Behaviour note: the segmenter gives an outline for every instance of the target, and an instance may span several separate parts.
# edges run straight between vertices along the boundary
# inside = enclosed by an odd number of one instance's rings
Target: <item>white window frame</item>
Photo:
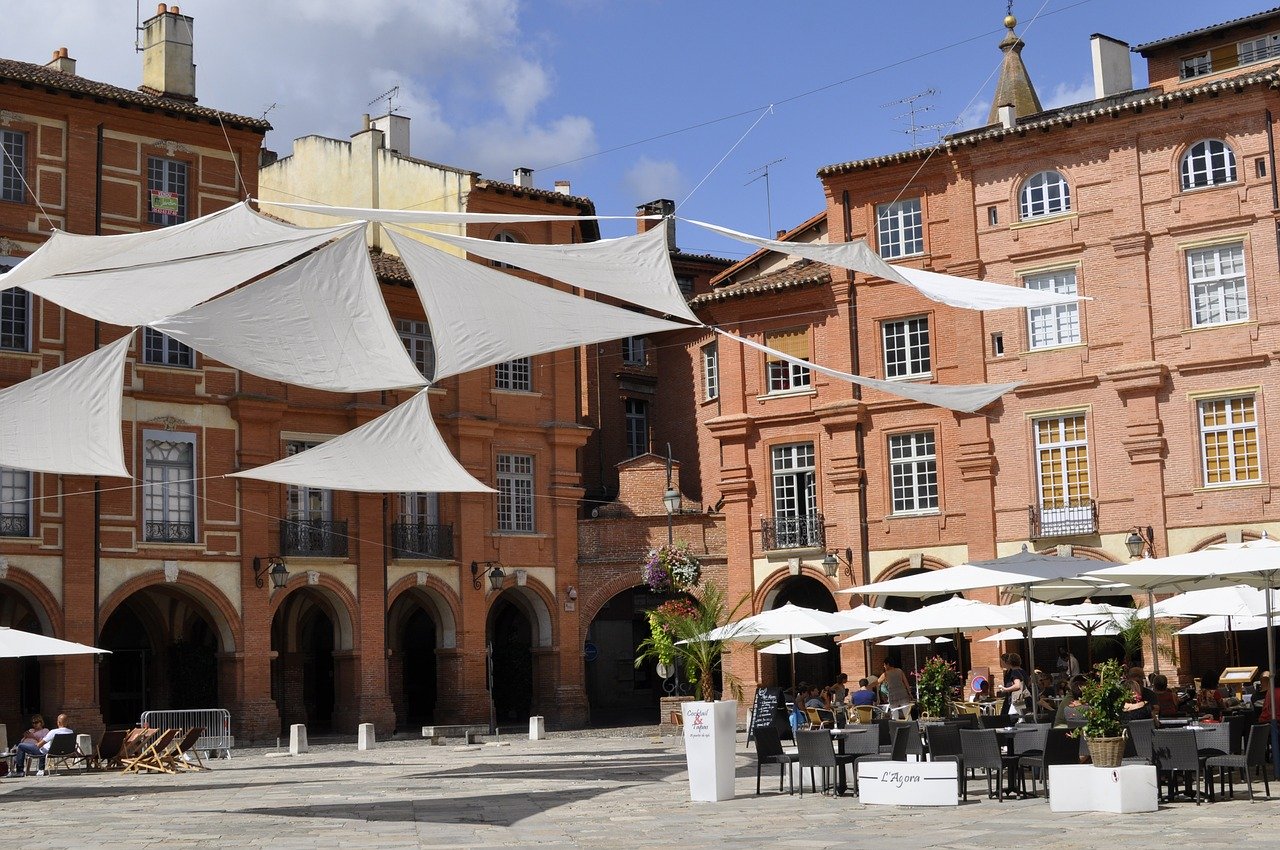
[[[25,203],[27,196],[25,175],[27,162],[28,134],[21,131],[0,128],[0,200],[15,203]]]
[[[1068,303],[1027,309],[1028,350],[1042,350],[1080,344],[1082,340],[1079,303]],[[1073,267],[1065,269],[1023,275],[1023,285],[1027,290],[1075,296],[1078,292],[1077,270]]]
[[[415,366],[428,381],[434,377],[435,355],[434,346],[429,323],[425,321],[399,319],[396,323],[399,336]]]
[[[1203,139],[1190,146],[1181,158],[1180,165],[1180,185],[1183,192],[1237,183],[1238,176],[1237,161],[1232,147],[1221,139]]]
[[[703,395],[704,401],[711,401],[719,398],[718,353],[718,344],[713,342],[701,347],[701,352],[703,387]]]
[[[892,515],[935,513],[939,510],[939,486],[937,470],[937,453],[935,432],[930,430],[888,436],[888,445],[890,476],[890,506]]]
[[[188,162],[178,159],[154,156],[147,156],[147,223],[163,226],[185,223],[188,219],[188,195],[191,183],[191,167]],[[173,216],[157,214],[152,209],[150,194],[154,190],[178,195],[178,214]]]
[[[628,397],[624,401],[625,436],[628,459],[636,457],[649,452],[649,405],[648,400]]]
[[[5,344],[0,337],[0,351],[27,352],[31,351],[34,297],[27,291],[19,287],[12,287],[0,290],[0,327],[16,344]],[[0,272],[5,271],[4,267],[0,265]],[[0,285],[4,277],[0,276]],[[20,340],[15,339],[20,336]]]
[[[297,485],[287,485],[286,504],[287,520],[292,523],[321,522],[333,522],[333,491],[328,489]],[[285,440],[285,456],[290,457],[319,445],[324,441],[310,440]]]
[[[492,237],[492,241],[513,244],[522,244],[522,240],[515,234],[509,231],[504,230],[497,233]],[[502,269],[517,270],[522,270],[518,267],[498,260],[492,260],[491,263],[493,267]]]
[[[886,380],[911,380],[932,377],[932,349],[928,314],[883,321],[882,326],[882,347]]]
[[[1179,68],[1180,78],[1184,80],[1208,75],[1213,73],[1211,54],[1206,51],[1200,54],[1183,58],[1180,62]]]
[[[28,538],[34,536],[32,501],[33,474],[29,471],[0,466],[0,518],[23,518],[25,522],[26,534],[22,535],[0,533],[0,537],[11,537],[20,536]]]
[[[496,460],[497,518],[497,530],[506,533],[536,533],[536,519],[534,493],[535,475],[535,459],[533,455],[508,453],[499,453]]]
[[[1243,484],[1261,483],[1261,453],[1259,420],[1257,398],[1253,393],[1234,396],[1203,399],[1197,400],[1197,422],[1200,435],[1200,444],[1202,467],[1202,480],[1206,488],[1228,487]],[[1230,479],[1210,482],[1208,441],[1211,435],[1225,434]],[[1251,432],[1256,468],[1251,470],[1246,466],[1242,469],[1243,460],[1237,458],[1236,435],[1241,434],[1248,440],[1247,432]],[[1227,422],[1219,425],[1206,425],[1205,420],[1208,405],[1226,402]],[[1252,422],[1245,418],[1242,403],[1246,401],[1250,402]]]
[[[143,539],[148,542],[161,543],[194,543],[199,540],[198,521],[197,476],[198,459],[196,434],[149,429],[144,429],[142,448],[143,484],[141,489],[142,503]],[[146,532],[148,523],[188,523],[188,517],[192,532],[190,541],[173,541],[166,537],[152,538]],[[158,443],[166,443],[189,446],[190,464],[184,464],[151,457],[151,446]],[[161,476],[153,480],[153,474]]]
[[[400,522],[417,525],[440,525],[439,516],[439,494],[434,492],[410,492],[398,494],[398,517]]]
[[[145,365],[163,366],[172,368],[195,369],[195,353],[194,349],[162,332],[149,327],[144,327],[143,331],[142,348],[143,352],[142,361]],[[157,359],[152,353],[157,350],[160,355]]]
[[[817,516],[816,483],[816,452],[812,441],[771,446],[770,450],[773,514],[774,518],[797,519]]]
[[[646,366],[648,362],[646,338],[642,336],[629,336],[622,339],[622,360],[625,365],[638,366]]]
[[[1237,42],[1237,60],[1240,65],[1250,64],[1263,61],[1280,55],[1280,33],[1269,33],[1269,34]]]
[[[1073,509],[1080,506],[1072,503],[1091,500],[1092,478],[1090,464],[1088,438],[1089,421],[1086,413],[1071,413],[1058,416],[1040,417],[1032,420],[1035,462],[1036,500],[1039,506],[1042,525],[1049,526],[1067,521],[1071,518]],[[1078,455],[1079,450],[1083,450],[1085,491],[1083,495],[1072,495],[1071,490],[1079,484],[1070,482],[1070,455]],[[1050,483],[1050,488],[1059,491],[1049,501],[1056,504],[1048,504],[1045,497],[1044,462],[1046,457],[1056,469],[1060,485]],[[1066,437],[1066,421],[1082,418],[1084,439]],[[1056,423],[1055,436],[1046,442],[1041,440],[1041,425],[1044,421]]]
[[[1243,241],[1224,244],[1186,250],[1186,260],[1191,326],[1196,328],[1222,325],[1249,321],[1249,303],[1247,273]]]
[[[919,255],[924,253],[922,206],[921,198],[916,197],[878,205],[876,209],[877,219],[877,246],[881,258],[890,259]]]
[[[532,365],[530,357],[520,357],[494,365],[494,389],[515,392],[532,392]]]
[[[1068,213],[1072,210],[1071,202],[1070,187],[1064,176],[1056,170],[1045,170],[1035,174],[1025,180],[1019,194],[1021,220],[1026,220]]]

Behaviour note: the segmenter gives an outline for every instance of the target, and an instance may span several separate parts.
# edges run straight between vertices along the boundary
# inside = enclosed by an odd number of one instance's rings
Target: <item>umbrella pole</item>
[[[1032,627],[1032,612],[1030,592],[1032,586],[1028,583],[1024,588],[1024,608],[1026,624],[1026,631],[1029,671],[1024,668],[1024,675],[1029,676],[1032,694],[1032,723],[1039,709],[1038,681],[1035,672],[1035,658],[1034,639]]]
[[[794,637],[789,635],[788,639],[790,654],[791,677],[792,691],[794,694],[796,691],[796,669],[794,645]]]
[[[1275,686],[1276,678],[1275,640],[1273,632],[1273,592],[1270,585],[1274,584],[1274,574],[1269,578],[1268,586],[1265,590],[1267,645],[1270,693],[1265,695],[1269,702],[1271,716],[1270,723],[1270,734],[1273,759],[1273,767],[1276,776],[1280,776],[1280,726],[1277,722],[1277,712]]]
[[[1154,596],[1153,592],[1150,588],[1148,591],[1148,600],[1149,624],[1151,640],[1153,670],[1156,674],[1160,672],[1159,657],[1157,646],[1154,607]]]

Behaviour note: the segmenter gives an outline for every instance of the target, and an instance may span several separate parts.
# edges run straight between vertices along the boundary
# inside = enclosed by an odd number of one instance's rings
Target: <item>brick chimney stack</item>
[[[196,102],[195,85],[196,67],[193,60],[193,18],[181,14],[178,6],[167,7],[159,3],[156,15],[143,23],[143,89],[167,97]]]
[[[656,199],[636,207],[637,223],[637,233],[645,233],[657,226],[665,226],[669,252],[676,252],[675,229],[674,215],[675,203],[669,199]],[[649,220],[642,217],[654,215],[664,216],[664,219]]]
[[[52,60],[47,63],[45,67],[72,76],[76,75],[76,60],[68,56],[68,48],[64,46],[53,52]]]

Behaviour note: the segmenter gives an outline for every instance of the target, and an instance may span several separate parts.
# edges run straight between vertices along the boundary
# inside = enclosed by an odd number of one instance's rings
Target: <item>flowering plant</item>
[[[945,717],[949,714],[953,689],[960,684],[961,680],[955,665],[939,656],[933,656],[927,660],[917,676],[918,700],[924,716]]]
[[[655,657],[660,664],[671,666],[676,661],[675,630],[672,624],[681,619],[690,619],[697,616],[697,608],[695,603],[687,598],[679,598],[664,602],[655,609],[646,614],[650,629],[650,643]]]
[[[652,660],[670,664],[678,662],[686,678],[704,701],[715,700],[714,679],[716,672],[720,673],[724,690],[730,692],[736,700],[741,697],[741,682],[731,671],[720,667],[721,656],[736,631],[732,628],[718,638],[708,639],[707,634],[733,618],[745,600],[729,611],[724,591],[713,583],[708,583],[697,600],[682,599],[670,600],[648,613],[652,635],[638,645],[635,662],[637,668]]]
[[[649,550],[643,562],[642,576],[645,583],[654,593],[669,593],[673,591],[686,591],[698,586],[701,576],[701,567],[698,559],[691,551],[687,542],[676,545],[668,545]]]

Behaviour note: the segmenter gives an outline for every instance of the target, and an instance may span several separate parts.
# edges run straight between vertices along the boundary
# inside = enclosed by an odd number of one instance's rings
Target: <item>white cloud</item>
[[[591,121],[579,116],[566,116],[544,124],[517,126],[502,122],[470,126],[459,131],[462,153],[454,162],[480,171],[483,175],[509,182],[511,169],[517,167],[540,167],[573,160],[595,151],[596,147],[594,127]]]
[[[667,160],[654,160],[642,155],[623,176],[623,183],[627,190],[632,193],[636,204],[662,198],[672,199],[678,202],[684,194],[686,182],[675,162]]]
[[[1078,83],[1060,83],[1055,86],[1052,92],[1043,103],[1045,109],[1052,109],[1060,107],[1089,101],[1094,99],[1094,87],[1092,79],[1087,79]]]
[[[523,124],[535,111],[540,103],[550,93],[551,83],[548,73],[542,66],[535,62],[519,59],[497,76],[495,83],[498,90],[497,95],[511,120],[518,124]]]
[[[991,102],[988,98],[974,101],[960,113],[955,124],[956,130],[965,130],[985,126],[991,109]]]

